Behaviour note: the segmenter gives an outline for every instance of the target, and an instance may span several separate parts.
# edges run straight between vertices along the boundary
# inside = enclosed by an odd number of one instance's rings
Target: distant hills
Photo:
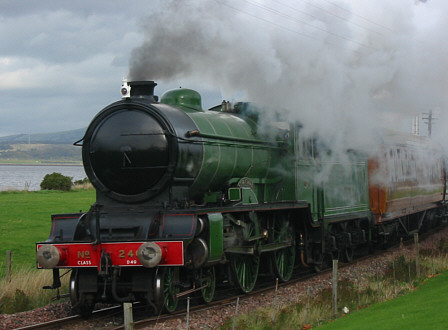
[[[81,162],[82,158],[81,153],[81,148],[73,145],[73,143],[83,138],[86,128],[81,129],[52,133],[30,134],[22,134],[0,137],[0,162],[28,162],[32,161],[41,162]]]
[[[30,134],[22,134],[0,137],[0,144],[64,144],[72,144],[76,141],[80,140],[84,135],[86,128],[79,129],[52,133]]]

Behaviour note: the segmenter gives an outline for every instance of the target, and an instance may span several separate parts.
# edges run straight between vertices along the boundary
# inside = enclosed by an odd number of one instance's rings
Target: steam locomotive
[[[209,303],[214,297],[216,286],[223,283],[247,293],[253,290],[260,272],[287,282],[297,268],[323,269],[333,257],[350,261],[359,252],[385,245],[394,240],[445,222],[446,172],[445,163],[438,150],[421,137],[393,134],[385,136],[380,150],[372,154],[365,151],[347,150],[341,158],[320,143],[318,138],[304,136],[300,124],[275,119],[262,126],[258,110],[250,103],[222,104],[206,111],[202,109],[200,94],[193,90],[182,88],[165,92],[159,100],[154,94],[155,83],[149,80],[123,83],[121,100],[106,107],[94,117],[82,139],[75,144],[82,145],[83,166],[96,191],[96,201],[88,212],[52,215],[51,236],[44,242],[36,243],[38,268],[53,269],[53,289],[60,286],[60,268],[71,269],[70,296],[73,309],[87,317],[97,302],[144,301],[158,312],[162,309],[172,312],[177,308],[180,297],[194,294]]]

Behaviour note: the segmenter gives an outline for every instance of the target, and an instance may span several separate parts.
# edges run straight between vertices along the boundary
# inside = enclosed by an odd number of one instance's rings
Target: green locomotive
[[[258,110],[249,103],[230,104],[226,102],[207,111],[202,110],[200,94],[190,89],[178,89],[166,92],[159,101],[153,93],[155,82],[129,82],[122,86],[123,99],[104,108],[92,121],[82,141],[83,162],[87,174],[97,191],[97,200],[89,212],[52,215],[52,229],[48,241],[37,243],[38,267],[54,269],[53,289],[59,286],[59,268],[71,268],[70,294],[73,307],[82,315],[89,315],[97,302],[145,301],[158,311],[162,308],[172,312],[176,309],[180,297],[199,292],[206,303],[213,299],[217,283],[228,283],[244,292],[252,292],[260,271],[268,273],[282,281],[288,281],[297,268],[323,269],[333,257],[351,261],[357,251],[367,251],[374,244],[387,242],[389,237],[400,234],[398,224],[405,223],[414,227],[420,223],[438,224],[444,215],[445,168],[439,160],[432,169],[434,175],[412,183],[414,187],[431,180],[432,197],[424,199],[417,211],[388,217],[388,199],[395,199],[380,182],[372,179],[388,169],[379,170],[380,159],[359,151],[348,151],[340,158],[318,143],[318,139],[302,136],[301,124],[275,120],[263,125]],[[371,199],[375,188],[375,194],[382,199]],[[415,160],[414,168],[421,168]]]

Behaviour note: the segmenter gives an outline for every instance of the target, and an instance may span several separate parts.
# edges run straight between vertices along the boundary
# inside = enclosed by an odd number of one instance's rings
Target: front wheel
[[[180,291],[179,287],[177,286],[175,281],[178,270],[177,267],[164,267],[162,268],[158,268],[157,273],[155,280],[155,298],[157,306],[159,310],[165,309],[169,313],[174,312],[177,308],[179,299],[177,295]]]
[[[82,270],[77,269],[73,269],[71,273],[70,280],[69,290],[70,294],[70,299],[73,310],[75,313],[80,315],[84,318],[89,318],[91,315],[95,307],[94,296],[93,294],[83,293],[79,293],[79,282]]]
[[[215,268],[213,267],[209,267],[207,268],[201,268],[200,273],[200,287],[205,286],[205,287],[201,289],[201,296],[205,303],[210,303],[213,299],[215,294],[216,284]]]

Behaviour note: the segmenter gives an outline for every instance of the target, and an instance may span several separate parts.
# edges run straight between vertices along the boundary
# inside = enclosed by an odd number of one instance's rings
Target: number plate
[[[88,243],[76,243],[54,244],[62,253],[61,261],[58,267],[61,268],[86,267],[99,267],[99,261],[101,256],[101,252],[108,253],[113,265],[118,266],[142,266],[137,257],[137,251],[143,242],[127,242],[123,243],[106,243],[95,245]],[[162,242],[154,242],[158,245],[165,251],[165,258],[160,261],[160,266],[181,266],[184,264],[183,249],[183,241],[164,241]],[[37,250],[45,244],[36,244]],[[37,268],[41,268],[39,264]]]

